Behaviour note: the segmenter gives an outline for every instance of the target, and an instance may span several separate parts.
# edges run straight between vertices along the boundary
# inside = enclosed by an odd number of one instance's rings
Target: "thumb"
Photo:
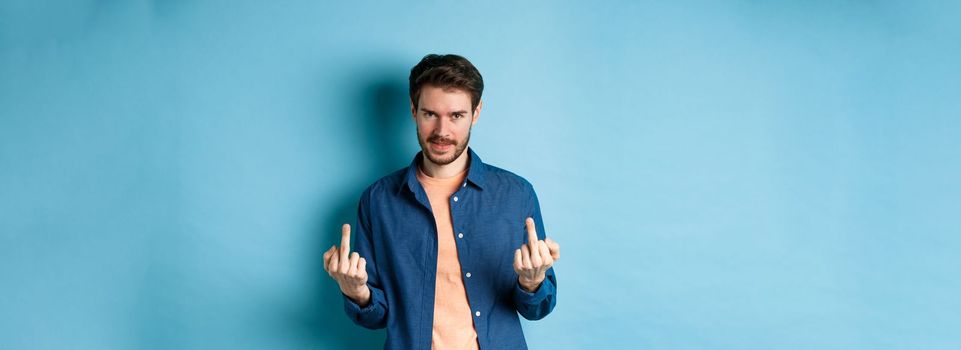
[[[550,238],[546,238],[544,242],[545,242],[552,257],[555,261],[560,259],[560,245],[556,242]]]

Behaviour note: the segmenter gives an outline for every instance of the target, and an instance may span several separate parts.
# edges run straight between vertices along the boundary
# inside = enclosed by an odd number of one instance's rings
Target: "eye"
[[[460,113],[453,115],[454,119],[459,119],[463,117],[463,114],[458,114]]]

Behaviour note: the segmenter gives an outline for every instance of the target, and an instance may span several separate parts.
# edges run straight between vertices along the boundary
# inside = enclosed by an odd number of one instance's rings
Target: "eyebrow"
[[[422,107],[420,109],[421,111],[435,114],[439,115],[440,114],[436,112]],[[459,111],[454,111],[450,113],[452,114],[468,114],[468,112],[464,110],[457,110]]]

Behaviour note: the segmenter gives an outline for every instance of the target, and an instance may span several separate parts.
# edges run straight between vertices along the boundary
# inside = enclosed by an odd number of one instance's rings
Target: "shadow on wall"
[[[403,72],[410,68],[393,67],[391,73],[378,75],[366,73],[371,78],[362,86],[356,104],[363,113],[362,120],[352,134],[357,142],[344,147],[361,147],[357,153],[366,156],[357,160],[357,166],[366,167],[365,178],[350,180],[351,184],[342,188],[340,193],[331,193],[333,200],[328,199],[323,202],[332,204],[319,208],[316,222],[312,230],[316,239],[312,244],[310,261],[314,264],[309,270],[316,273],[306,277],[311,283],[310,300],[299,323],[303,328],[301,333],[308,348],[338,349],[374,349],[383,347],[386,336],[386,330],[369,330],[353,323],[344,313],[342,297],[335,281],[325,274],[323,267],[323,252],[335,244],[339,245],[341,233],[340,227],[344,223],[355,225],[358,201],[363,190],[374,181],[387,174],[407,165],[412,157],[411,148],[403,145],[416,145],[414,128],[409,115],[409,100],[406,81],[396,72]],[[352,237],[352,246],[357,238]]]

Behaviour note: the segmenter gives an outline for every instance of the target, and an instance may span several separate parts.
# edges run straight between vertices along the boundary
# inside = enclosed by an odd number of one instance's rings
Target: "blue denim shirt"
[[[556,303],[556,278],[552,267],[548,270],[546,279],[534,293],[529,293],[520,288],[517,275],[513,268],[514,251],[527,241],[525,219],[530,216],[535,220],[538,239],[545,239],[544,226],[536,194],[528,181],[508,171],[483,163],[473,151],[469,149],[469,169],[464,183],[449,199],[456,245],[465,287],[481,349],[527,349],[518,314],[529,320],[540,320],[552,311]],[[360,198],[357,221],[352,228],[355,250],[367,260],[368,284],[371,291],[371,301],[364,309],[343,295],[345,310],[352,322],[370,329],[387,328],[386,349],[431,349],[431,344],[437,262],[437,230],[426,192],[416,178],[417,167],[421,156],[419,152],[409,167],[399,170],[380,179],[367,188]]]

